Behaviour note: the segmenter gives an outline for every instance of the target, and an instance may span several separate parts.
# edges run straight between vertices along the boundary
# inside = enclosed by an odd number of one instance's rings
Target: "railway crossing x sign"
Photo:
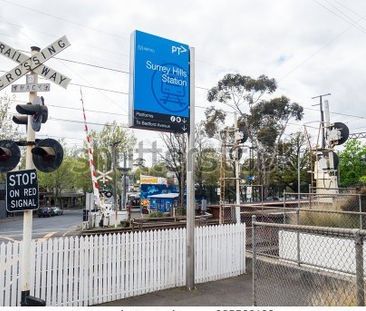
[[[32,71],[57,84],[66,89],[71,80],[71,79],[65,76],[49,67],[43,64],[43,63],[71,45],[65,35],[37,53],[31,56],[24,54],[0,41],[0,54],[20,64],[7,73],[0,77],[0,91],[26,74]]]

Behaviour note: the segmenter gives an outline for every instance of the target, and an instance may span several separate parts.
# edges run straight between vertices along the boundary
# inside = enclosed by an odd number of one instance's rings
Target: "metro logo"
[[[172,46],[171,49],[171,53],[173,54],[177,53],[179,55],[188,51],[184,46],[180,45],[181,46]]]

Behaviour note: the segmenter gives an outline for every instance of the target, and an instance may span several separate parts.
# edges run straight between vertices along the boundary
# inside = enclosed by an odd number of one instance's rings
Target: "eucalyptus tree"
[[[256,165],[258,178],[260,183],[268,184],[269,173],[274,167],[275,160],[277,155],[277,148],[291,119],[298,121],[302,119],[303,115],[303,108],[298,104],[290,101],[288,97],[284,96],[274,97],[273,95],[277,88],[277,84],[275,80],[262,75],[257,78],[238,74],[226,74],[217,84],[208,91],[207,98],[208,101],[217,104],[206,109],[206,119],[205,128],[209,137],[214,137],[225,124],[227,117],[226,110],[216,107],[220,104],[230,108],[230,111],[236,112],[239,117],[239,125],[245,127],[252,145],[256,151]]]

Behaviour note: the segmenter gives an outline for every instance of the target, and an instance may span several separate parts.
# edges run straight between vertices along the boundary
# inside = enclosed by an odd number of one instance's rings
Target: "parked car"
[[[63,214],[63,210],[59,207],[51,207],[51,215],[54,216],[58,216]]]
[[[50,207],[40,207],[37,212],[39,218],[40,217],[48,217],[52,216],[52,211]]]

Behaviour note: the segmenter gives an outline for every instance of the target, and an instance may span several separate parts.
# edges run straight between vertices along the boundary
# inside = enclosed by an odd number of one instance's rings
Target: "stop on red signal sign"
[[[6,188],[6,208],[8,212],[15,212],[29,210],[33,210],[38,209],[39,203],[39,194],[37,174],[35,168],[30,170],[26,170],[9,172],[7,173]]]

